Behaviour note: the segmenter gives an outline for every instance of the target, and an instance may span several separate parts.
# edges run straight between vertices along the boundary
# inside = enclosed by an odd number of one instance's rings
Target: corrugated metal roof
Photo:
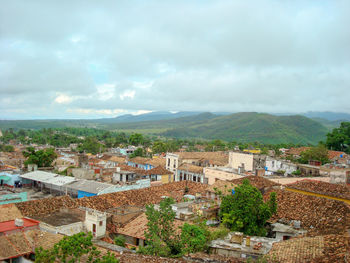
[[[67,185],[67,188],[70,188],[76,190],[84,191],[90,193],[98,194],[99,192],[112,186],[114,186],[111,184],[103,183],[95,181],[80,179],[82,180],[78,180]]]
[[[48,183],[49,180],[59,175],[56,174],[42,171],[33,171],[35,172],[30,172],[19,176],[22,178],[31,180],[46,183]]]
[[[53,185],[60,186],[76,181],[77,180],[73,177],[65,176],[58,176],[53,178],[49,180],[48,179],[48,183]]]

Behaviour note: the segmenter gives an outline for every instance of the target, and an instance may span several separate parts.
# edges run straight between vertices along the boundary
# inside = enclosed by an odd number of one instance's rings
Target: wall
[[[292,174],[293,172],[297,170],[297,165],[292,163],[290,163],[277,159],[269,157],[267,157],[266,160],[266,166],[268,171],[277,172],[278,170],[282,170],[286,172],[285,173],[284,175],[287,176],[288,174]]]
[[[107,188],[99,192],[98,195],[109,193],[132,190],[144,188],[149,187],[151,186],[150,181],[150,179],[143,179],[135,182],[134,184],[121,186],[115,185]]]
[[[221,170],[220,170],[216,168],[206,167],[208,168],[204,168],[204,172],[205,178],[209,179],[208,180],[208,184],[210,185],[214,184],[216,180],[231,180],[241,178],[242,176],[238,174],[232,172]]]
[[[84,224],[87,230],[88,231],[93,232],[93,224],[97,225],[96,226],[96,231],[97,232],[93,233],[95,237],[102,237],[105,235],[106,231],[106,214],[101,212],[90,210],[92,211],[86,211],[86,216]]]
[[[72,168],[72,173],[75,178],[80,179],[94,179],[94,174],[95,176],[94,170],[90,169],[78,168],[74,168],[73,170]]]
[[[40,229],[44,231],[51,232],[49,233],[61,234],[69,236],[76,234],[83,231],[84,230],[84,226],[83,222],[78,222],[67,225],[59,226],[56,227],[42,222],[39,225]]]
[[[4,185],[6,185],[12,187],[14,186],[14,182],[17,181],[21,181],[22,183],[22,179],[19,176],[19,174],[14,174],[6,172],[0,172],[0,175],[4,175],[10,177],[11,179],[7,181],[4,181]]]
[[[204,174],[195,173],[182,170],[178,170],[176,176],[175,180],[178,181],[180,181],[185,180],[184,177],[185,173],[186,175],[186,181],[187,180],[190,181],[198,182],[204,183]],[[182,178],[181,178],[180,174],[181,175],[182,173]],[[199,181],[198,180],[199,177]]]
[[[27,192],[22,192],[20,193],[16,193],[10,194],[0,195],[0,205],[4,204],[15,203],[27,201]]]
[[[337,169],[333,169],[329,171],[330,179],[330,183],[339,184],[343,184],[350,183],[350,170]]]
[[[253,171],[254,169],[254,155],[252,154],[243,153],[235,152],[230,152],[229,155],[229,167],[236,169],[237,169],[242,166],[243,163],[244,165],[244,170],[247,171]]]
[[[164,184],[169,183],[174,181],[174,175],[172,174],[168,174],[170,175],[162,175],[161,178],[161,182]]]
[[[179,165],[179,156],[177,154],[167,153],[166,158],[166,169],[172,171],[172,172],[176,172],[177,169]]]
[[[83,191],[79,190],[78,191],[78,198],[87,197],[92,196],[96,196],[96,194]]]

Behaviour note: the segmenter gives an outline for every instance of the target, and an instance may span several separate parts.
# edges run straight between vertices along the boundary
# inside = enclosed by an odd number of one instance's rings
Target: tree
[[[124,247],[125,247],[126,240],[124,236],[120,235],[119,235],[114,239],[114,243],[119,246]]]
[[[27,157],[27,160],[25,162],[26,165],[31,164],[37,164],[39,168],[40,167],[47,167],[51,166],[52,162],[57,158],[57,155],[52,147],[48,149],[35,151],[34,147],[27,147],[25,152],[24,150],[23,153],[24,157]]]
[[[140,253],[158,256],[174,256],[181,255],[181,248],[180,237],[176,233],[174,225],[175,216],[175,212],[173,211],[171,205],[175,201],[171,198],[165,198],[160,202],[158,211],[154,207],[154,205],[150,205],[146,206],[146,214],[148,222],[147,225],[147,229],[145,232],[146,246],[139,250]]]
[[[299,162],[303,163],[307,163],[311,160],[319,161],[323,164],[329,162],[328,155],[328,151],[326,147],[322,145],[320,145],[316,147],[311,147],[310,149],[306,150],[300,154],[301,158],[300,156]]]
[[[327,134],[327,138],[326,143],[327,147],[333,150],[342,151],[346,151],[344,152],[350,153],[350,122],[342,122],[339,128],[335,128],[332,132]]]
[[[69,263],[80,262],[80,260],[84,255],[87,259],[87,262],[100,263],[117,263],[120,261],[109,253],[107,255],[101,256],[101,254],[93,244],[92,241],[92,235],[90,231],[88,234],[82,232],[71,236],[65,236],[62,240],[55,244],[51,250],[45,250],[41,247],[35,250],[35,263],[53,263],[57,261],[66,263],[67,262]]]
[[[142,144],[144,140],[144,138],[142,134],[138,133],[133,133],[135,134],[131,134],[129,138],[129,143],[132,145],[137,146]]]
[[[103,151],[104,149],[104,145],[100,144],[96,137],[87,137],[83,143],[84,144],[82,144],[78,146],[78,150],[81,152],[85,151],[89,153],[96,154]]]
[[[199,225],[195,225],[186,223],[182,226],[181,237],[182,251],[187,254],[196,252],[204,250],[206,248],[206,244],[208,240],[208,237],[205,229]]]
[[[265,223],[277,210],[276,195],[272,193],[268,202],[264,202],[261,192],[255,187],[251,185],[249,181],[245,179],[242,184],[236,187],[234,194],[223,197],[220,209],[221,209],[220,214],[222,218],[222,222],[233,231],[239,231],[245,234],[250,235],[266,236]]]
[[[144,152],[143,148],[140,147],[138,148],[131,154],[130,155],[129,157],[131,158],[138,157],[138,156],[141,157],[145,156],[145,150]]]

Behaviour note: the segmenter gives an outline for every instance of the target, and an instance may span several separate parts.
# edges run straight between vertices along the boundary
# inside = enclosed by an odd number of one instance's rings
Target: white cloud
[[[70,96],[63,94],[58,95],[55,99],[55,102],[61,104],[68,104],[72,102],[73,100],[74,99]]]
[[[121,100],[123,100],[127,98],[134,99],[136,92],[135,90],[127,90],[125,91],[121,94],[119,96]]]
[[[115,94],[115,84],[105,84],[101,85],[98,85],[97,87],[97,91],[98,99],[104,101],[108,100],[113,98]]]
[[[139,110],[130,114],[137,116],[135,115],[140,115],[148,113],[149,113],[153,112],[149,110]]]

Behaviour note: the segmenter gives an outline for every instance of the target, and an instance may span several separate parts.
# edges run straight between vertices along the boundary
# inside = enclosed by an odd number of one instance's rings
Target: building
[[[197,166],[192,164],[184,163],[177,168],[177,172],[175,177],[175,181],[190,181],[203,183],[207,184],[208,182],[206,178],[204,176],[203,167]]]
[[[243,173],[247,171],[250,172],[255,172],[257,168],[263,168],[267,165],[265,165],[266,160],[266,156],[249,153],[237,152],[230,152],[229,155],[229,162],[228,167],[239,170],[238,171],[238,173]]]
[[[289,175],[298,170],[297,164],[295,164],[285,160],[271,157],[267,156],[266,159],[266,163],[265,168],[266,172],[277,173],[283,173],[284,177],[285,176]]]
[[[132,158],[127,161],[127,165],[136,168],[140,168],[144,170],[150,170],[158,166],[165,167],[165,159],[161,157],[155,158],[150,158],[138,157],[134,157],[136,158]]]
[[[166,158],[166,169],[172,171],[176,174],[178,167],[185,163],[194,165],[202,167],[210,167],[223,166],[227,165],[228,161],[228,155],[223,152],[177,152],[173,153],[167,153]]]
[[[12,188],[18,187],[20,184],[21,182],[20,173],[12,170],[8,170],[10,171],[0,171],[0,186],[4,186]]]
[[[238,170],[232,168],[226,167],[207,167],[205,168],[204,169],[204,175],[209,185],[215,184],[214,183],[218,180],[231,180],[240,178],[246,175],[244,174],[240,174],[239,175]]]

